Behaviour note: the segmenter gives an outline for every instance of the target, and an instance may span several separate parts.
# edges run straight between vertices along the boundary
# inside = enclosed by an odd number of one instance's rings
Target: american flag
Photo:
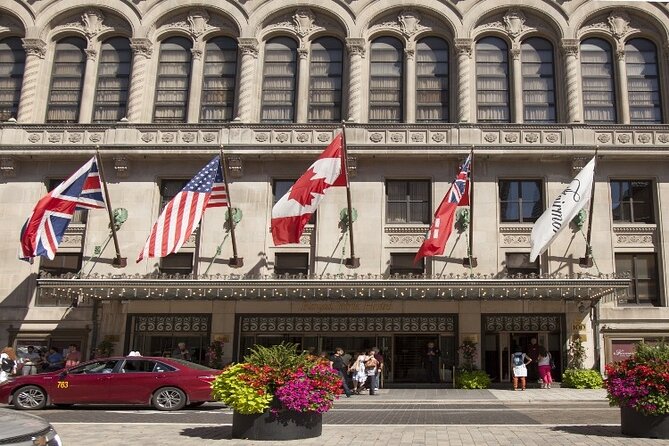
[[[160,216],[153,226],[144,248],[140,253],[137,262],[146,257],[164,257],[171,253],[177,252],[199,224],[205,209],[212,207],[227,207],[229,204],[226,190],[222,175],[220,157],[216,156],[213,160],[206,165],[165,207]]]
[[[46,256],[50,259],[54,259],[60,243],[75,211],[79,209],[96,209],[105,208],[105,203],[96,160],[94,156],[71,176],[51,191],[38,202],[22,230],[20,240],[23,260],[29,260],[37,256]]]

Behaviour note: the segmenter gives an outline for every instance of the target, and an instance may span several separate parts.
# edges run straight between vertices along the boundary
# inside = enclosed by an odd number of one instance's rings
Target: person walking
[[[191,354],[187,347],[185,342],[180,342],[177,344],[177,348],[173,350],[172,354],[172,358],[181,359],[188,361],[192,360],[191,359]]]
[[[518,389],[519,381],[521,386],[521,390],[525,391],[526,387],[526,383],[528,372],[527,365],[532,362],[532,359],[524,353],[522,351],[520,347],[517,347],[511,357],[511,361],[513,373],[513,387],[515,391],[520,390]]]
[[[368,378],[369,395],[376,395],[375,391],[378,389],[377,376],[377,371],[379,366],[379,362],[375,359],[374,350],[369,350],[367,357],[365,361],[365,372]]]
[[[65,367],[70,368],[68,367],[73,367],[77,365],[81,362],[81,352],[77,350],[76,344],[69,344],[68,352],[65,358]]]
[[[375,346],[372,349],[374,353],[374,358],[377,360],[378,364],[376,375],[376,385],[375,390],[379,390],[380,387],[383,387],[384,360],[384,359],[380,352],[379,348]]]
[[[331,368],[337,371],[342,380],[342,386],[344,390],[346,397],[350,397],[352,392],[349,387],[347,382],[348,368],[349,368],[348,363],[345,362],[343,357],[344,351],[342,347],[337,347],[334,353],[331,358],[330,364]]]
[[[23,365],[22,371],[22,375],[34,375],[38,373],[38,369],[41,363],[41,355],[36,351],[34,346],[27,346],[27,352],[23,355],[22,359]]]
[[[423,361],[425,369],[426,369],[427,381],[433,383],[440,383],[439,370],[439,362],[440,350],[435,346],[434,342],[428,342],[423,357]]]
[[[15,375],[17,368],[17,356],[15,351],[13,347],[8,346],[4,348],[0,354],[0,383],[7,381],[11,375]]]
[[[542,381],[541,386],[542,389],[551,389],[552,380],[551,370],[552,368],[552,357],[549,351],[544,348],[542,348],[538,356],[538,370],[541,381]]]
[[[364,352],[360,352],[357,356],[355,362],[351,366],[349,370],[352,376],[353,392],[359,395],[362,390],[364,389],[364,385],[367,380],[367,375],[365,369],[365,361],[367,360],[367,356]]]

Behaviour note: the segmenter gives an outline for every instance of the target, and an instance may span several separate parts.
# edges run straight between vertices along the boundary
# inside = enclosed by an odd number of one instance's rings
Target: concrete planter
[[[631,408],[625,407],[621,407],[621,430],[623,434],[635,437],[648,438],[669,439],[669,415],[658,415],[656,416],[644,415]]]
[[[322,414],[310,412],[304,413],[284,410],[275,415],[268,410],[261,414],[255,414],[247,415],[234,412],[232,426],[232,437],[235,438],[255,440],[293,440],[317,437],[322,434]]]

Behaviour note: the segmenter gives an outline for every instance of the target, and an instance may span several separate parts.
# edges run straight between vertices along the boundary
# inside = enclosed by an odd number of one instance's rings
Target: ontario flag
[[[443,254],[445,246],[452,231],[455,214],[458,206],[465,206],[469,205],[469,179],[471,159],[471,155],[466,159],[453,183],[435,213],[433,222],[425,239],[414,259],[414,264],[424,257],[439,255]]]
[[[205,209],[213,207],[229,207],[227,192],[222,174],[220,156],[216,156],[188,182],[184,188],[166,205],[153,227],[144,247],[140,253],[136,262],[140,262],[144,257],[163,257],[178,251],[199,224]]]
[[[70,223],[74,213],[78,209],[98,209],[106,207],[100,180],[96,158],[93,157],[72,175],[39,200],[22,229],[20,239],[22,254],[21,259],[29,261],[33,258],[39,256],[45,256],[53,260],[67,228]]]
[[[302,234],[304,227],[310,219],[330,187],[347,185],[346,171],[344,167],[344,158],[343,137],[340,132],[333,140],[321,155],[310,167],[293,185],[286,194],[277,201],[272,210],[271,230],[275,246],[290,243],[298,243]]]

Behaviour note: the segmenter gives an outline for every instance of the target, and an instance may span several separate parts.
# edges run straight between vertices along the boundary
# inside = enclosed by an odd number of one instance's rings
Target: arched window
[[[555,93],[553,47],[549,41],[539,38],[529,38],[522,43],[521,48],[522,77],[523,91],[523,118],[525,123],[550,122],[556,122]]]
[[[337,38],[325,37],[316,40],[311,44],[309,83],[309,102],[308,117],[309,121],[341,121],[342,95],[343,51],[342,43]]]
[[[660,90],[659,85],[656,47],[651,41],[644,39],[632,39],[625,45],[625,52],[627,83],[631,123],[661,123],[662,119]]]
[[[25,52],[22,47],[21,39],[16,37],[11,37],[0,41],[0,121],[5,121],[10,118],[16,118],[17,114],[20,97],[25,64]]]
[[[188,39],[181,37],[171,37],[161,43],[155,96],[154,122],[187,122],[187,113],[192,60],[191,55],[192,42]]]
[[[205,50],[200,122],[206,122],[229,121],[233,119],[233,115],[237,68],[237,43],[233,39],[226,37],[217,37],[207,42]]]
[[[403,118],[404,75],[403,70],[403,45],[399,40],[391,37],[382,37],[373,41],[371,45],[370,68],[369,113],[369,121],[401,122]]]
[[[447,43],[442,39],[434,37],[427,37],[417,43],[416,50],[416,118],[418,122],[443,121],[448,121],[449,117],[449,51]]]
[[[604,39],[592,38],[584,40],[581,44],[580,50],[584,122],[605,122],[616,123],[616,99],[611,46]]]
[[[297,43],[292,39],[285,37],[279,37],[268,41],[265,48],[263,75],[261,121],[288,122],[295,122],[295,107],[297,74]]]
[[[502,39],[495,37],[484,37],[476,43],[476,74],[477,96],[477,122],[510,122],[509,83],[508,52],[507,44]]]
[[[128,38],[116,37],[105,41],[102,45],[98,70],[93,117],[94,122],[106,122],[117,121],[126,116],[131,62],[132,54]]]
[[[84,39],[76,37],[68,37],[56,42],[52,73],[50,93],[48,98],[46,122],[78,122],[81,96],[85,71],[86,59],[85,51],[86,43]]]

